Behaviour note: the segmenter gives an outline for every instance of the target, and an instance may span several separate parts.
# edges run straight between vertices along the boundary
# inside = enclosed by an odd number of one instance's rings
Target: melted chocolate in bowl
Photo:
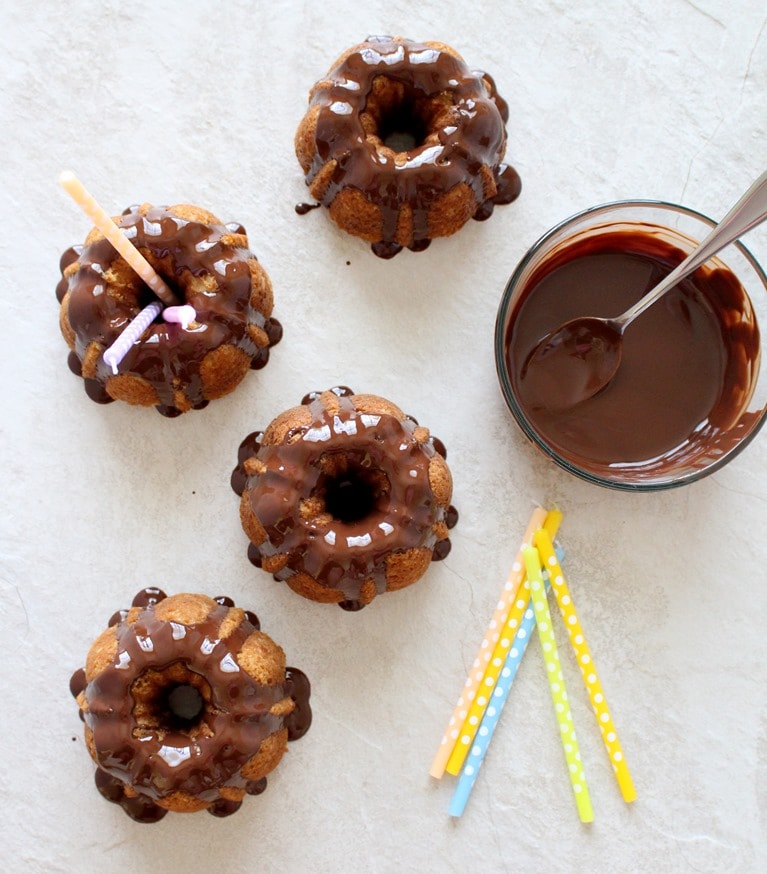
[[[754,308],[741,281],[723,261],[713,259],[673,289],[625,330],[622,362],[610,383],[598,394],[568,409],[546,403],[542,379],[526,365],[540,340],[572,318],[587,316],[615,318],[640,298],[684,259],[696,242],[681,231],[639,220],[593,225],[585,231],[564,235],[538,259],[529,260],[525,272],[515,274],[502,304],[495,340],[499,373],[508,404],[526,434],[563,467],[591,481],[620,488],[649,489],[681,484],[719,466],[761,423],[763,412],[752,403],[760,366],[760,337]]]

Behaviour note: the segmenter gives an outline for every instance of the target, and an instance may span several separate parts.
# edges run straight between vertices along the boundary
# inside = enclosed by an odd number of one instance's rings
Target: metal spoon
[[[723,248],[767,218],[767,170],[753,183],[722,220],[687,257],[666,277],[623,314],[615,318],[581,317],[571,320],[543,337],[526,360],[521,375],[522,380],[531,378],[538,384],[546,386],[545,395],[539,399],[551,411],[565,411],[592,397],[608,385],[620,367],[623,346],[622,335],[628,325],[667,292]]]

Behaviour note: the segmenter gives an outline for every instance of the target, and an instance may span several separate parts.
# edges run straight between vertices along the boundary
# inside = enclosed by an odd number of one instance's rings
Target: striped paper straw
[[[137,316],[126,326],[114,342],[103,353],[104,362],[111,367],[113,374],[117,374],[119,365],[135,343],[139,340],[141,336],[163,309],[162,304],[158,302],[153,302],[139,312]]]
[[[163,303],[169,306],[178,304],[174,294],[136,247],[131,243],[111,217],[97,202],[73,173],[65,170],[59,177],[60,184],[93,222],[96,227],[131,267],[152,290]]]
[[[492,652],[500,637],[500,633],[507,619],[518,589],[524,577],[523,549],[528,547],[536,530],[542,526],[546,518],[546,511],[539,507],[534,510],[524,535],[523,540],[506,582],[498,600],[496,609],[491,619],[462,691],[441,741],[436,755],[430,769],[430,775],[438,779],[443,776],[447,763],[459,734],[460,727],[467,717],[469,707],[484,676],[485,669],[490,660]]]
[[[475,696],[468,709],[467,714],[459,731],[445,769],[451,775],[458,775],[469,752],[482,718],[502,669],[515,635],[520,636],[519,626],[530,601],[530,588],[528,580],[524,578],[517,591],[501,634],[488,663]],[[562,519],[562,513],[547,513],[544,525],[548,530],[551,538],[555,537]]]
[[[547,532],[542,529],[535,536],[535,542],[541,558],[551,577],[553,590],[562,615],[595,716],[601,732],[603,741],[615,773],[623,799],[627,802],[636,800],[636,792],[598,675],[596,667],[577,614],[567,583]]]
[[[550,616],[547,599],[545,594],[539,553],[534,547],[529,547],[522,552],[531,589],[531,593],[551,694],[560,731],[560,736],[568,768],[568,772],[579,815],[582,822],[592,822],[594,817],[569,704]]]

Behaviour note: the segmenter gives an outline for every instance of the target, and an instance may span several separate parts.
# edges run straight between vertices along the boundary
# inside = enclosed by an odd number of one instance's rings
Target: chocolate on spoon
[[[570,320],[542,338],[527,357],[520,374],[520,380],[526,383],[528,394],[535,395],[542,406],[554,412],[564,412],[595,396],[609,384],[620,366],[623,347],[622,335],[628,325],[667,292],[723,248],[767,218],[767,170],[749,188],[722,220],[688,256],[663,280],[620,316],[613,318],[586,316]]]

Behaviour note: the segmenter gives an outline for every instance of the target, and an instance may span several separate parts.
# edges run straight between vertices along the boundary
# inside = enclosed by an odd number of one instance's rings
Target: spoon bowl
[[[531,352],[524,364],[520,376],[521,380],[526,381],[531,395],[535,395],[550,412],[563,412],[597,394],[607,386],[615,375],[620,365],[622,354],[621,327],[615,321],[593,317],[582,317],[568,321],[543,339]]]

